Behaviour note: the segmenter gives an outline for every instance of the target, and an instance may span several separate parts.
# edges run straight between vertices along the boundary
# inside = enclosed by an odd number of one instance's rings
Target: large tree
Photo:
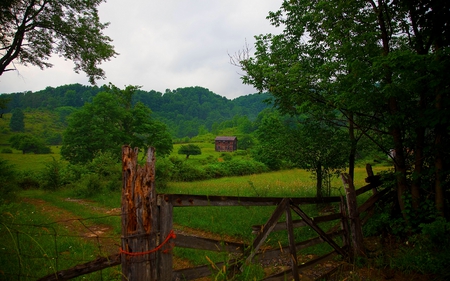
[[[116,55],[110,38],[102,33],[108,24],[100,22],[98,14],[97,7],[104,0],[44,0],[40,1],[32,0],[7,0],[1,2],[0,17],[0,75],[7,71],[17,70],[14,61],[25,65],[35,65],[41,68],[53,66],[47,61],[53,53],[75,62],[74,72],[84,71],[92,84],[97,79],[105,78],[105,73],[98,65]]]
[[[277,112],[271,112],[267,110],[261,113],[262,117],[259,123],[256,133],[258,140],[258,144],[253,152],[255,159],[265,164],[272,169],[277,169],[287,167],[296,167],[309,170],[316,178],[316,197],[330,196],[331,179],[333,175],[346,168],[346,156],[343,152],[348,145],[346,139],[345,133],[342,128],[331,126],[325,122],[320,122],[305,116],[294,117],[283,116]]]
[[[165,125],[158,121],[152,119],[150,109],[139,102],[135,105],[131,105],[131,97],[138,87],[130,86],[123,90],[121,90],[111,85],[106,91],[100,93],[94,98],[92,103],[87,103],[79,110],[75,112],[68,117],[68,126],[64,133],[63,144],[61,148],[61,153],[63,157],[73,163],[84,163],[90,161],[100,152],[109,152],[115,154],[119,160],[121,146],[127,144],[134,147],[145,148],[149,146],[155,146],[158,156],[164,156],[169,154],[173,148],[170,134],[168,133]]]
[[[353,149],[359,136],[363,134],[377,144],[384,151],[395,149],[394,160],[396,170],[398,199],[401,210],[407,208],[405,199],[412,198],[412,208],[417,209],[421,202],[421,194],[433,194],[437,211],[444,213],[444,191],[448,186],[448,127],[450,123],[449,98],[450,81],[446,76],[450,67],[450,2],[437,0],[426,1],[414,0],[402,0],[398,1],[378,0],[327,1],[312,0],[308,1],[284,1],[279,11],[271,12],[268,17],[272,24],[284,28],[280,35],[269,34],[257,36],[255,56],[250,56],[245,52],[238,54],[236,61],[246,73],[244,82],[253,85],[262,92],[269,91],[275,98],[275,103],[281,110],[294,114],[306,112],[312,115],[329,120],[342,118],[348,128]],[[412,165],[408,166],[407,151],[412,155]],[[341,127],[344,122],[336,122]]]
[[[188,159],[190,155],[200,155],[201,153],[201,149],[198,145],[192,144],[188,144],[186,145],[181,145],[181,146],[178,151],[178,154],[181,154],[186,155],[186,159]]]

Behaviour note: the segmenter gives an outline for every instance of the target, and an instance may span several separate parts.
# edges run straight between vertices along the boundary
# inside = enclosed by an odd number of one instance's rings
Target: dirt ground
[[[377,268],[371,265],[360,267],[342,261],[328,260],[319,265],[301,272],[301,280],[345,280],[351,281],[355,280],[380,280],[403,281],[424,281],[433,280],[432,276],[416,274],[407,274],[385,268]],[[47,216],[52,220],[61,224],[67,228],[75,235],[79,235],[85,238],[87,242],[91,242],[100,245],[99,249],[103,255],[110,255],[118,253],[120,245],[120,235],[114,233],[112,227],[108,225],[96,225],[94,224],[86,225],[81,218],[76,217],[73,213],[57,207],[43,200],[35,199],[23,199],[29,203],[35,205],[38,211]],[[93,206],[88,200],[72,199],[68,198],[63,200],[75,202],[86,208],[90,208],[94,212],[100,215],[120,215],[120,208],[110,209]],[[288,258],[281,258],[270,262],[266,262],[262,264],[267,275],[273,274],[282,271],[288,267],[289,263]],[[219,236],[199,230],[174,225],[176,232],[204,237],[212,239],[223,239],[223,236]],[[365,238],[365,245],[369,253],[376,255],[376,252],[382,250],[381,244],[378,237]],[[189,261],[174,257],[174,269],[180,269],[194,266]],[[298,257],[298,262],[303,263],[316,258],[312,255]],[[232,242],[243,242],[231,237],[225,237],[226,240]],[[210,280],[206,278],[200,280]]]

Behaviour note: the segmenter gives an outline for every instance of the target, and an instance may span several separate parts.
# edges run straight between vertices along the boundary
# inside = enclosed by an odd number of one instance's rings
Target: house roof
[[[218,136],[214,139],[217,140],[224,140],[228,141],[233,140],[237,140],[237,137],[235,136]]]

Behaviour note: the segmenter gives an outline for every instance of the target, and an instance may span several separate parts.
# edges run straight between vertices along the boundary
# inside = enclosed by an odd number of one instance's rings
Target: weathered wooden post
[[[354,186],[353,181],[349,175],[345,173],[342,173],[341,176],[344,186],[346,193],[348,213],[348,216],[350,220],[350,228],[352,239],[353,253],[353,258],[364,255],[364,248],[363,241],[362,226],[357,208],[357,198]]]
[[[122,194],[122,231],[121,252],[122,280],[145,281],[157,280],[157,254],[155,251],[157,244],[158,211],[156,193],[154,184],[155,174],[155,157],[154,148],[149,148],[147,152],[147,159],[144,167],[139,166],[137,162],[139,149],[126,146],[122,146],[122,175],[123,179]]]

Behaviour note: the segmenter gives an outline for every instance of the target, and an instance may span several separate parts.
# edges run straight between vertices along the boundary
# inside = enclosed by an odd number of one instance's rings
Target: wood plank
[[[350,233],[346,211],[345,202],[343,196],[341,196],[342,198],[340,205],[340,210],[342,217],[341,222],[340,224],[344,234],[343,234],[342,238],[343,242],[343,248],[351,246],[350,245]]]
[[[327,235],[312,219],[307,216],[307,214],[302,211],[299,207],[295,205],[291,205],[291,207],[312,229],[318,233],[321,238],[323,239],[334,248],[337,252],[343,256],[346,256],[346,253],[329,237]]]
[[[375,189],[381,185],[381,182],[371,182],[371,183],[355,190],[356,197],[368,191],[372,190],[378,191]]]
[[[166,201],[166,202],[171,201],[174,207],[186,207],[209,206],[266,206],[277,205],[284,199],[277,197],[247,197],[225,196],[190,195],[182,194],[159,194],[160,198],[157,202]],[[294,204],[308,204],[331,203],[340,201],[340,197],[334,196],[336,197],[325,197],[321,198],[309,197],[304,197],[290,198]]]
[[[159,278],[158,280],[165,281],[169,281],[172,279],[173,263],[172,249],[175,245],[175,239],[171,239],[169,242],[164,245],[158,253],[158,257],[159,261],[158,264],[159,268],[158,272]],[[159,245],[168,237],[173,233],[173,207],[170,203],[163,201],[159,206],[159,212],[160,218],[159,222],[160,226],[160,233],[159,238],[160,240]]]
[[[46,281],[67,280],[72,279],[80,276],[101,270],[114,266],[120,265],[121,261],[120,254],[116,254],[106,257],[101,257],[89,262],[82,264],[77,265],[69,269],[59,271],[55,273],[50,274],[37,280],[38,281]]]
[[[364,249],[363,240],[362,227],[357,206],[357,198],[355,190],[352,179],[348,174],[342,173],[341,176],[345,190],[346,194],[347,202],[348,216],[350,220],[350,231],[352,239],[352,244],[353,252],[351,258],[355,258],[359,256],[364,256]]]
[[[122,179],[123,183],[122,190],[122,234],[121,247],[123,251],[121,256],[122,272],[122,280],[127,280],[146,281],[157,280],[157,257],[155,252],[148,252],[156,248],[158,223],[157,225],[158,215],[156,197],[156,192],[154,184],[155,170],[155,154],[154,148],[147,149],[147,156],[144,168],[137,164],[138,155],[139,149],[126,146],[122,146]]]
[[[175,246],[178,247],[197,249],[215,251],[219,252],[224,251],[232,253],[243,253],[245,248],[249,245],[232,242],[222,241],[194,236],[176,233]]]
[[[335,213],[337,214],[332,214],[321,216],[313,217],[311,218],[314,222],[319,223],[331,221],[343,218],[341,213]],[[301,220],[293,220],[292,224],[294,228],[297,228],[302,227],[307,225],[306,222],[300,219]],[[286,230],[286,224],[283,222],[278,222],[274,228],[273,231],[277,231]],[[263,225],[256,225],[252,226],[252,233],[254,234],[258,234],[261,230],[263,227]]]
[[[250,264],[253,258],[260,248],[276,224],[283,213],[285,209],[289,204],[289,199],[285,197],[278,205],[274,212],[265,225],[263,229],[259,235],[255,238],[251,248],[250,251],[251,251],[248,255],[245,261],[246,264]]]
[[[265,252],[260,252],[254,257],[256,257],[260,260],[271,260],[279,257],[288,251],[288,246],[282,246],[284,247],[265,250],[263,251]],[[303,249],[316,245],[323,243],[327,243],[319,236],[306,240],[295,244],[297,252]],[[337,230],[339,231],[327,232],[327,234],[330,238],[334,238],[340,236],[344,233],[342,230]]]
[[[359,214],[364,212],[373,207],[376,202],[382,197],[390,191],[390,189],[386,188],[382,190],[381,191],[374,194],[360,206],[358,208],[358,212]]]
[[[290,257],[292,274],[295,281],[299,281],[299,275],[297,263],[297,257],[295,244],[295,240],[292,223],[292,217],[291,210],[289,204],[288,204],[285,209],[286,217],[286,226],[288,234],[289,248]]]

